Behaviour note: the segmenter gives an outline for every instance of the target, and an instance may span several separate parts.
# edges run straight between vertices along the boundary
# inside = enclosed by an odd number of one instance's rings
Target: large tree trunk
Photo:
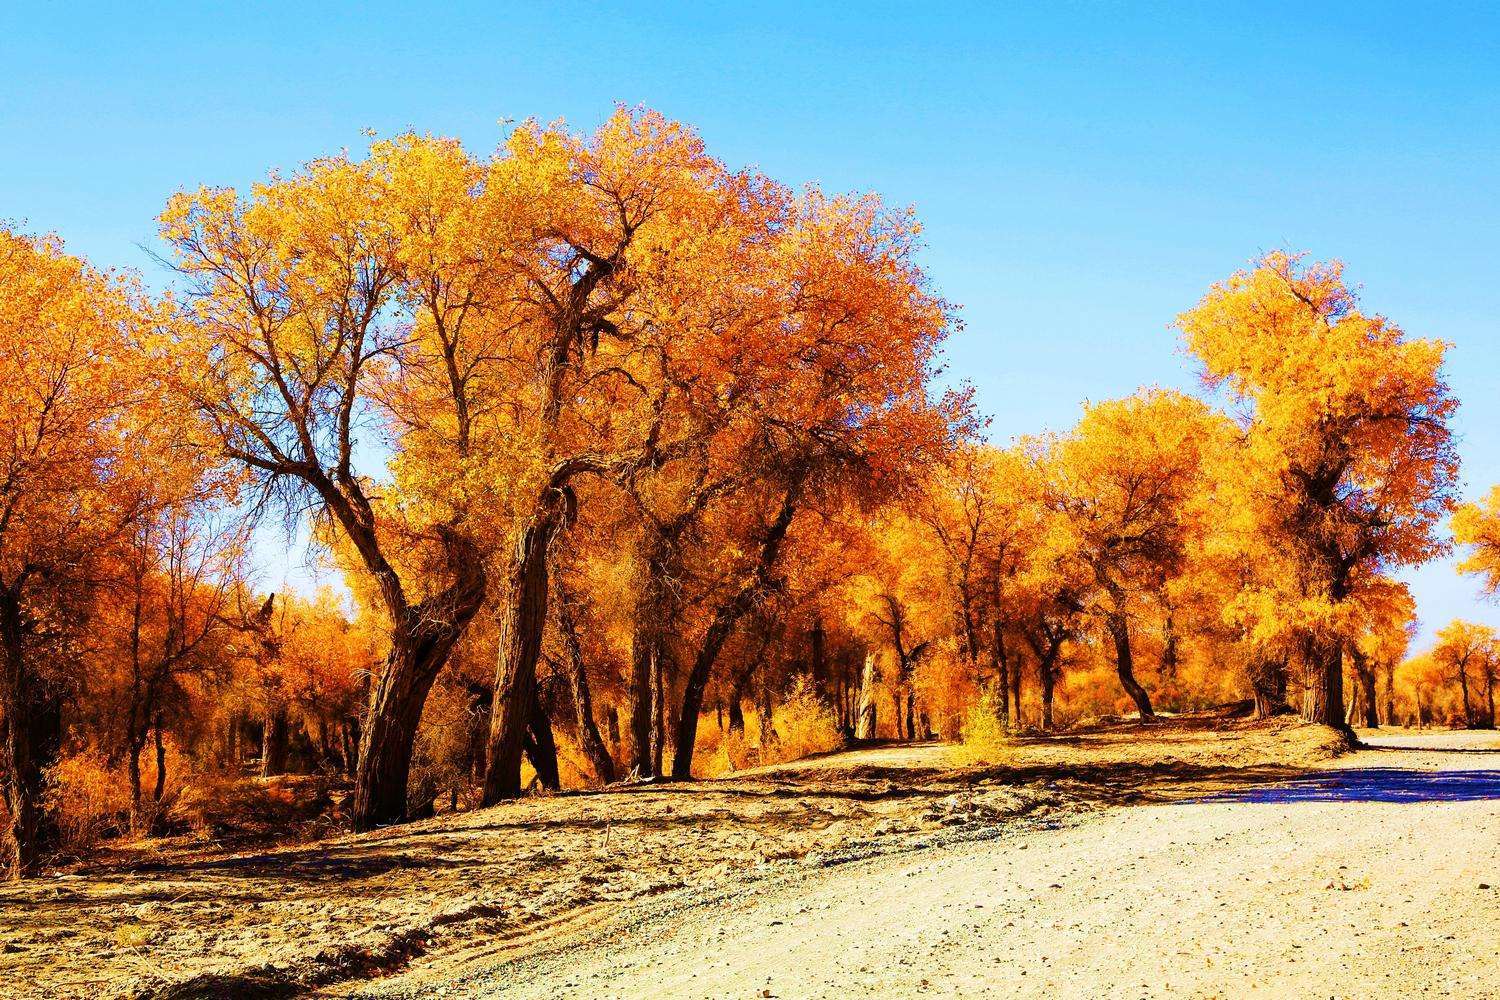
[[[1011,723],[1014,728],[1019,729],[1023,727],[1022,698],[1023,674],[1023,662],[1019,659],[1011,665],[1010,674],[1012,709]]]
[[[874,740],[877,736],[877,711],[876,694],[877,674],[875,654],[871,652],[866,655],[860,679],[855,735],[859,740]]]
[[[603,784],[610,784],[615,780],[614,763],[600,735],[594,716],[590,687],[574,617],[571,596],[559,586],[557,595],[558,621],[568,658],[567,674],[575,713],[575,722],[581,748],[588,759],[597,779]]]
[[[0,832],[0,871],[14,877],[32,873],[55,844],[57,832],[55,818],[44,806],[46,772],[57,759],[62,743],[62,697],[55,687],[36,675],[26,662],[25,629],[18,594],[0,591],[0,688],[0,785],[9,815],[8,828]]]
[[[566,498],[561,488],[549,486],[534,517],[523,532],[508,576],[491,715],[491,726],[482,804],[488,806],[521,793],[521,766],[524,738],[531,719],[536,669],[547,617],[549,546],[565,514]]]
[[[444,539],[451,549],[449,563],[458,577],[450,587],[415,606],[408,607],[393,631],[387,661],[371,694],[367,718],[361,732],[351,817],[353,829],[358,832],[405,819],[407,811],[406,787],[417,729],[430,688],[485,597],[485,576],[478,553],[455,535]]]
[[[1311,722],[1320,723],[1341,729],[1348,729],[1344,712],[1343,671],[1343,642],[1327,642],[1311,639],[1305,644],[1309,655],[1307,675],[1308,685],[1304,701],[1304,718]]]
[[[1133,656],[1129,634],[1128,620],[1124,613],[1116,611],[1108,614],[1106,618],[1106,626],[1112,638],[1115,649],[1117,672],[1121,685],[1137,706],[1141,722],[1154,721],[1155,715],[1148,695],[1133,673]]]
[[[782,543],[794,519],[801,490],[801,481],[798,477],[786,488],[779,511],[761,539],[756,564],[737,592],[718,608],[710,624],[685,684],[675,741],[672,777],[681,780],[690,779],[697,727],[705,690],[722,648],[741,619],[771,587],[771,573],[777,561]]]
[[[274,700],[268,705],[263,728],[261,776],[267,778],[286,773],[289,730],[289,719],[287,707]]]
[[[1056,676],[1055,656],[1044,656],[1039,659],[1038,667],[1041,695],[1041,727],[1044,732],[1051,732],[1054,727],[1054,695]]]
[[[1263,660],[1251,668],[1251,676],[1256,718],[1268,718],[1286,709],[1286,692],[1287,684],[1286,665],[1285,661]]]
[[[993,641],[991,655],[993,672],[995,673],[999,699],[998,710],[1000,723],[1008,729],[1011,717],[1010,706],[1010,661],[1004,638],[1003,621],[997,617],[993,624]]]
[[[541,786],[550,791],[559,791],[561,787],[559,763],[555,741],[552,731],[550,718],[539,692],[534,691],[532,707],[526,732],[523,737],[523,752],[532,765]]]

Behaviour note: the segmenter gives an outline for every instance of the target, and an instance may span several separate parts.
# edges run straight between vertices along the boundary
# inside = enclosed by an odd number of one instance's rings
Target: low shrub
[[[994,688],[987,686],[978,700],[966,712],[962,727],[962,741],[956,753],[962,762],[976,764],[984,763],[989,764],[998,763],[1009,757],[1012,753],[1010,738],[1000,720],[1000,698]]]

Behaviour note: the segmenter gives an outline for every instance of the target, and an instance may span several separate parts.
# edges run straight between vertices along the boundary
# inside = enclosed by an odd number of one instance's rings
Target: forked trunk
[[[722,648],[741,620],[767,592],[783,541],[794,519],[801,492],[801,481],[798,477],[786,488],[780,508],[761,539],[756,564],[736,592],[716,610],[686,680],[675,734],[672,776],[680,780],[690,779],[697,728],[705,691]],[[766,739],[766,730],[762,729],[762,744]],[[769,710],[769,692],[765,703]]]

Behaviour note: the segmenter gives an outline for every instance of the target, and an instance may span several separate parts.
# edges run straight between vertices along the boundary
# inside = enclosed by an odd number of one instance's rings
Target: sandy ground
[[[985,987],[1057,996],[1421,995],[1500,994],[1494,944],[1500,925],[1500,883],[1500,753],[1495,734],[1454,734],[1465,753],[1402,749],[1437,737],[1381,737],[1399,749],[1369,750],[1330,763],[1321,730],[1171,727],[1106,731],[1022,744],[998,767],[971,767],[954,749],[938,746],[872,748],[711,782],[539,799],[320,844],[240,855],[164,856],[157,862],[0,888],[0,996],[258,996],[285,995],[592,997],[619,996],[761,997],[967,995]]]
[[[1166,803],[1070,815],[1064,821],[1014,822],[996,839],[964,842],[766,882],[738,895],[661,903],[529,957],[488,963],[476,956],[365,986],[361,996],[558,997],[963,997],[985,995],[1068,997],[1479,997],[1500,995],[1500,757],[1480,758],[1474,751],[1500,750],[1494,733],[1378,737],[1384,749],[1359,752],[1310,777],[1278,784],[1241,786]]]

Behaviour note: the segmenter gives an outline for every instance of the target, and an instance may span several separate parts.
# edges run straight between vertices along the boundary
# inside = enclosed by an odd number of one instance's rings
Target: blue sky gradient
[[[1216,280],[1273,246],[1344,258],[1369,307],[1415,333],[1452,341],[1449,380],[1465,405],[1457,423],[1470,496],[1500,480],[1500,355],[1494,322],[1500,311],[1500,7],[1385,4],[1039,4],[1029,10],[866,4],[843,9],[787,4],[624,5],[156,3],[128,13],[119,4],[5,4],[0,26],[0,217],[61,236],[99,264],[139,268],[154,285],[167,279],[151,258],[155,214],[172,191],[202,183],[241,184],[343,147],[362,149],[364,128],[455,134],[480,153],[499,142],[502,119],[559,118],[588,129],[618,102],[648,104],[698,127],[715,153],[734,165],[753,164],[789,184],[815,180],[832,190],[877,190],[894,203],[915,205],[925,225],[925,263],[942,293],[962,305],[966,327],[949,350],[951,376],[973,380],[996,439],[1071,425],[1084,399],[1107,399],[1149,384],[1195,389],[1195,371],[1168,325]],[[1443,561],[1410,574],[1427,634],[1457,614],[1500,625],[1500,612]]]

